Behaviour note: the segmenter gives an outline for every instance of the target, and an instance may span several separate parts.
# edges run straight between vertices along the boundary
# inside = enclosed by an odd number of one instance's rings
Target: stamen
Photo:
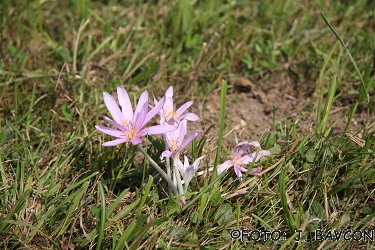
[[[131,140],[137,137],[138,135],[138,131],[135,130],[134,127],[130,126],[130,127],[126,132],[125,130],[125,135],[127,138],[127,139]]]

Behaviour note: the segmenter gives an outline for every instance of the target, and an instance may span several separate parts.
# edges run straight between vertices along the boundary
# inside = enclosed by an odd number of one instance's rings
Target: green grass
[[[66,249],[74,243],[75,249],[112,249],[187,248],[217,249],[221,248],[274,249],[371,249],[375,243],[370,241],[318,241],[311,238],[318,228],[326,235],[330,230],[375,230],[374,89],[374,35],[375,5],[369,1],[306,1],[299,3],[292,1],[175,1],[35,1],[3,0],[0,9],[0,249],[25,249],[38,245],[46,249]],[[132,145],[105,148],[100,145],[109,138],[95,130],[94,125],[101,124],[103,115],[108,115],[102,96],[103,90],[113,94],[118,84],[125,87],[134,103],[145,88],[160,97],[171,84],[181,99],[200,101],[215,91],[222,92],[221,101],[225,103],[227,84],[221,80],[236,76],[259,80],[267,88],[292,82],[304,108],[295,112],[314,115],[314,130],[306,131],[295,117],[281,120],[274,113],[274,129],[258,138],[263,148],[273,151],[273,156],[265,158],[255,166],[263,166],[264,173],[260,176],[247,175],[241,183],[231,173],[194,178],[189,189],[187,204],[181,207],[176,197],[167,197],[164,183]],[[221,139],[227,128],[224,119],[218,135],[206,134],[196,139],[193,154],[197,157],[204,153],[203,168],[215,167],[231,155],[232,145],[226,145]],[[279,241],[232,240],[229,233],[234,229],[263,230],[279,230],[286,233]],[[155,161],[164,148],[160,137],[153,137],[144,145]],[[348,120],[347,125],[341,132],[333,129],[332,113],[339,108],[344,108],[341,118]],[[349,121],[356,114],[363,114],[365,121],[354,129]],[[294,241],[295,229],[303,230],[301,242]]]

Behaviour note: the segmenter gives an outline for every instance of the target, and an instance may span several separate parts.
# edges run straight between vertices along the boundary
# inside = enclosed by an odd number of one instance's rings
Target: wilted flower
[[[141,137],[148,135],[168,133],[177,129],[177,127],[172,125],[160,125],[143,128],[162,108],[165,102],[165,97],[162,98],[158,104],[148,112],[149,105],[148,104],[148,91],[144,91],[139,99],[136,109],[134,113],[132,107],[128,94],[122,86],[117,87],[118,100],[122,109],[121,112],[116,102],[110,94],[106,92],[103,92],[104,101],[114,120],[114,121],[107,117],[103,119],[118,129],[110,128],[98,125],[95,126],[98,130],[109,135],[116,137],[117,139],[103,143],[103,146],[113,146],[130,141],[135,145],[139,145],[142,141]]]
[[[180,153],[197,135],[203,132],[202,130],[197,130],[192,133],[189,137],[185,139],[187,132],[187,121],[183,120],[178,126],[177,130],[174,131],[170,133],[165,133],[164,136],[166,141],[169,148],[169,150],[165,150],[161,155],[161,159],[165,157],[171,157]]]
[[[177,111],[174,110],[173,95],[173,86],[170,86],[167,90],[165,96],[166,98],[165,103],[163,107],[159,112],[161,119],[160,123],[162,124],[167,123],[173,125],[176,121],[178,124],[181,120],[185,119],[191,121],[196,121],[200,119],[201,118],[197,115],[193,113],[189,113],[183,114],[193,103],[193,101],[191,101],[187,102],[180,107]],[[157,106],[159,102],[154,98],[154,102]]]
[[[270,155],[271,153],[270,151],[266,150],[261,150],[257,153],[258,152],[252,152],[254,153],[244,155],[248,149],[250,147],[259,148],[260,146],[259,142],[255,141],[251,141],[253,142],[242,142],[237,144],[234,148],[234,152],[231,160],[226,160],[223,164],[219,165],[217,169],[217,173],[219,174],[233,166],[234,168],[235,173],[241,181],[242,179],[242,172],[247,172],[247,170],[244,166],[254,161],[255,162],[259,161],[263,156]],[[256,155],[256,159],[254,159],[255,157]],[[253,172],[257,172],[259,171],[255,171]]]
[[[202,156],[196,159],[192,165],[189,165],[188,157],[184,156],[184,165],[178,158],[178,167],[184,180],[185,190],[185,194],[187,190],[187,187],[189,183],[199,168],[200,161],[205,157],[203,156]]]

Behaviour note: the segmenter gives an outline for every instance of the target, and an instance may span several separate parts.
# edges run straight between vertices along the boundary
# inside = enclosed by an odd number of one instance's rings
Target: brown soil
[[[262,133],[273,130],[273,107],[277,109],[275,113],[275,124],[279,121],[287,119],[296,121],[298,118],[298,126],[305,132],[314,132],[316,123],[315,105],[309,93],[298,88],[290,81],[284,81],[284,83],[279,83],[268,80],[268,84],[257,82],[256,84],[250,80],[243,77],[240,77],[234,80],[228,81],[228,91],[226,101],[226,118],[225,141],[233,145],[237,142],[248,140],[259,140]],[[201,116],[201,120],[196,122],[189,122],[189,130],[203,129],[204,131],[214,124],[216,125],[211,131],[211,137],[217,138],[219,134],[220,100],[220,89],[218,92],[210,94],[205,100],[195,100],[195,110],[191,108],[190,112],[195,112]],[[333,124],[337,120],[349,109],[350,105],[341,106],[341,103],[337,103],[340,107],[333,105],[329,124]],[[367,115],[364,112],[355,114],[350,124],[350,129],[357,130],[363,127]],[[344,131],[347,121],[347,117],[345,116],[334,126],[334,132]]]

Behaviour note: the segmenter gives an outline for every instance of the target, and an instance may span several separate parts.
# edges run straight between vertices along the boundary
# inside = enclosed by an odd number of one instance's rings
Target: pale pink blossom
[[[98,125],[95,126],[97,130],[117,138],[114,140],[103,143],[103,146],[113,146],[130,141],[131,141],[133,145],[139,145],[142,141],[141,137],[148,135],[169,133],[177,129],[177,126],[169,125],[160,125],[144,128],[145,125],[162,109],[165,102],[165,97],[163,97],[157,105],[148,112],[148,94],[147,90],[142,93],[134,113],[132,107],[128,94],[123,87],[119,86],[117,89],[118,100],[122,110],[121,111],[116,102],[110,94],[106,92],[103,92],[104,101],[106,106],[114,120],[104,116],[104,120],[115,127],[116,129]]]
[[[178,158],[178,162],[177,162],[179,170],[184,180],[185,190],[185,194],[189,183],[199,168],[200,166],[200,161],[205,157],[203,156],[202,156],[196,159],[192,165],[189,165],[188,157],[184,156],[184,165]]]
[[[245,166],[254,161],[255,162],[259,161],[263,156],[270,155],[271,153],[270,151],[266,150],[261,150],[257,153],[258,152],[254,152],[249,154],[245,154],[249,147],[260,148],[260,144],[256,141],[251,141],[253,142],[242,142],[237,144],[234,148],[234,152],[231,159],[226,161],[220,165],[219,165],[217,169],[217,173],[219,174],[233,166],[235,173],[240,180],[242,180],[242,172],[247,172],[247,170]],[[257,168],[251,173],[259,173],[259,169]],[[255,157],[256,155],[256,159],[254,159]]]
[[[200,119],[201,118],[197,115],[193,113],[189,113],[183,114],[193,103],[193,101],[189,101],[184,104],[178,109],[175,111],[174,107],[173,96],[173,86],[170,86],[167,90],[165,94],[166,99],[163,107],[160,111],[159,114],[161,119],[159,123],[163,124],[167,123],[172,125],[175,123],[179,123],[183,120],[196,121]],[[159,103],[154,96],[154,102],[156,106]]]
[[[200,130],[197,130],[192,133],[189,137],[185,139],[185,138],[187,134],[187,121],[183,120],[178,126],[177,130],[174,131],[169,133],[164,133],[164,137],[168,146],[169,150],[167,150],[163,151],[160,158],[169,157],[171,157],[179,154],[197,135],[202,133],[204,131]]]

